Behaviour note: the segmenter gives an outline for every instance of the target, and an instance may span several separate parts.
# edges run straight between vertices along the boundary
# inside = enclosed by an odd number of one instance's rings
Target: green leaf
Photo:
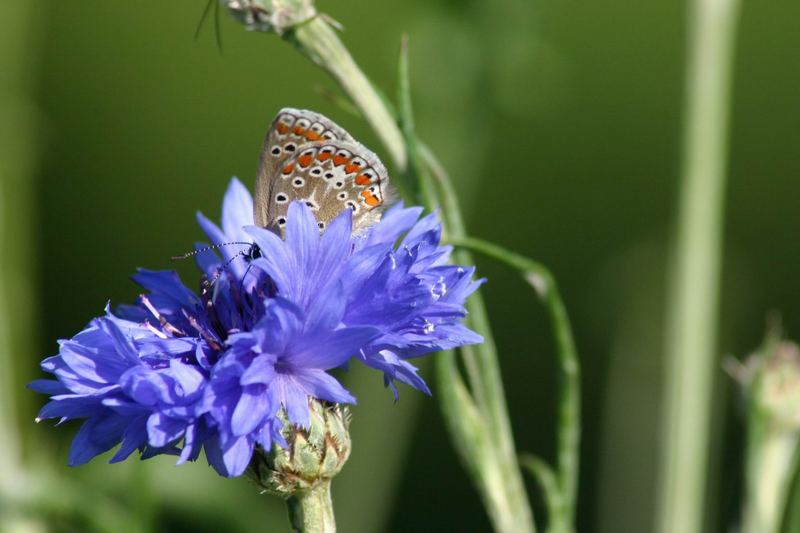
[[[435,193],[430,172],[422,163],[419,151],[419,142],[416,136],[410,85],[410,79],[408,49],[408,35],[402,35],[398,64],[398,119],[408,155],[408,164],[404,174],[405,180],[418,201],[424,204],[429,211],[439,207],[439,200]]]

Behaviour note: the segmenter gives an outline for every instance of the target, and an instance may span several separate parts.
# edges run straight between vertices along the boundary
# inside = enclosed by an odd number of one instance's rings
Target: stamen
[[[145,320],[144,324],[146,328],[160,338],[165,339],[169,338],[168,337],[167,335],[158,329],[153,326],[148,320]]]
[[[145,307],[149,310],[154,317],[158,319],[161,326],[167,331],[174,335],[185,336],[185,333],[179,329],[169,323],[166,319],[152,304],[149,300],[145,294],[140,295],[140,300]]]
[[[216,351],[221,351],[222,347],[217,341],[208,331],[199,324],[195,317],[192,316],[187,313],[186,310],[183,310],[183,314],[190,324],[200,335],[209,345],[210,347]]]

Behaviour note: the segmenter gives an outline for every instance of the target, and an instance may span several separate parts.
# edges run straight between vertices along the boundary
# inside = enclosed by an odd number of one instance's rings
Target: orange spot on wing
[[[286,124],[282,123],[278,123],[276,127],[277,131],[282,135],[286,134],[289,130],[289,128]]]
[[[345,167],[345,172],[348,174],[353,173],[357,171],[362,167],[359,163],[351,163]]]
[[[308,131],[306,135],[305,134],[306,139],[310,141],[314,141],[318,140],[321,136],[317,133],[312,131]]]
[[[381,200],[377,197],[373,195],[370,191],[361,191],[361,196],[364,197],[366,203],[370,206],[374,207],[380,204]]]
[[[355,183],[358,185],[366,185],[370,183],[371,183],[371,181],[369,177],[363,174],[359,174],[355,179]]]
[[[305,133],[306,129],[299,126],[296,126],[293,131],[293,133],[299,136],[301,136]]]
[[[295,165],[293,164],[295,163],[290,163],[283,168],[282,173],[286,175],[290,174],[293,170]]]
[[[301,166],[305,168],[309,166],[313,160],[313,156],[311,155],[301,155],[297,160]]]
[[[324,152],[320,151],[317,156],[318,160],[323,162],[328,160],[331,156],[331,152]]]
[[[334,156],[333,161],[335,166],[339,166],[347,163],[351,160],[345,156],[341,155],[338,155]]]

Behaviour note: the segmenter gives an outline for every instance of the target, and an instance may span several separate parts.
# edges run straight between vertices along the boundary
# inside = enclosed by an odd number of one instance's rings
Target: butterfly
[[[353,234],[359,234],[380,220],[381,210],[389,195],[389,180],[387,170],[376,155],[355,140],[347,131],[325,116],[308,110],[285,108],[279,111],[268,130],[261,154],[255,189],[254,210],[256,224],[281,234],[286,225],[288,206],[293,201],[302,201],[312,210],[321,231],[346,208],[352,210]]]

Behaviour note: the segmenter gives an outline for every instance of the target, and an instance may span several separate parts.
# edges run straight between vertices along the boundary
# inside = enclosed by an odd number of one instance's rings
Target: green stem
[[[711,412],[718,316],[718,299],[722,244],[723,202],[725,188],[731,68],[739,0],[693,0],[692,4],[685,120],[683,175],[676,238],[674,245],[671,290],[667,312],[666,363],[666,393],[657,523],[659,533],[697,533],[703,530],[709,452]]]
[[[407,154],[403,136],[392,113],[383,99],[357,65],[333,29],[322,17],[318,16],[305,23],[299,25],[286,34],[285,38],[294,44],[298,50],[327,72],[337,81],[359,109],[386,148],[399,171],[404,172],[407,165]]]
[[[331,480],[324,480],[317,483],[311,490],[300,492],[288,499],[287,504],[292,528],[296,531],[302,533],[335,533],[336,527],[330,488]]]
[[[468,315],[467,324],[484,337],[484,342],[476,346],[467,346],[461,350],[474,398],[485,418],[489,436],[493,441],[492,460],[485,463],[484,469],[496,469],[504,481],[500,490],[504,495],[502,499],[511,512],[510,529],[504,528],[508,521],[492,521],[496,531],[536,531],[518,463],[497,353],[485,305],[480,292],[475,292],[467,302]],[[449,241],[466,239],[466,228],[454,188],[448,174],[432,152],[424,144],[418,143],[419,154],[434,178],[441,193],[444,234]],[[496,496],[493,491],[497,489],[485,483],[481,488],[482,496],[491,516],[502,516],[506,514],[502,508],[492,510],[491,503]],[[455,365],[437,365],[440,383],[461,379]],[[459,248],[453,256],[458,264],[475,264],[468,250]],[[463,437],[455,432],[452,437],[455,441]],[[494,478],[487,471],[483,479]]]
[[[35,23],[43,11],[33,3],[15,0],[0,3],[0,72],[4,73],[0,86],[0,251],[0,380],[0,462],[0,507],[5,496],[15,497],[30,479],[24,460],[39,451],[38,442],[24,442],[24,436],[30,433],[34,414],[31,408],[30,396],[21,385],[30,378],[31,363],[36,357],[38,337],[34,335],[35,277],[31,275],[34,264],[34,246],[36,242],[36,211],[34,173],[36,127],[38,123],[38,109],[32,97],[37,63],[40,24]]]
[[[741,533],[780,533],[785,509],[791,486],[792,478],[796,468],[799,438],[798,431],[794,429],[788,430],[784,428],[772,427],[764,420],[756,421],[749,417],[746,471],[746,497],[744,517]]]
[[[522,479],[518,466],[498,362],[485,308],[479,294],[474,294],[468,304],[471,327],[484,336],[484,344],[475,348],[478,356],[471,361],[474,371],[470,373],[471,388],[476,397],[485,399],[484,412],[490,437],[495,440],[490,458],[483,457],[483,480],[502,480],[502,482],[483,484],[483,498],[496,531],[522,533],[535,530]],[[399,168],[404,169],[408,162],[408,153],[402,133],[394,122],[387,122],[392,115],[358,68],[334,32],[321,18],[317,17],[308,23],[300,26],[291,34],[298,48],[337,79],[379,136]],[[465,231],[457,203],[450,201],[444,230],[449,234],[464,235]],[[458,260],[465,264],[472,264],[468,254],[462,253]],[[431,198],[430,190],[423,187],[423,192],[428,191],[426,200]],[[453,365],[438,368],[456,369]],[[445,186],[451,186],[445,176]],[[462,400],[461,409],[467,409]],[[454,434],[453,439],[461,438]]]
[[[485,241],[471,238],[452,239],[453,244],[468,248],[502,262],[523,273],[526,280],[535,290],[544,303],[549,313],[555,338],[560,374],[559,411],[557,445],[557,471],[556,475],[559,492],[558,504],[552,512],[556,515],[551,517],[551,529],[555,523],[568,524],[567,530],[574,530],[579,468],[580,436],[580,366],[569,319],[564,305],[553,276],[544,265]]]
[[[477,448],[469,447],[477,455],[465,463],[479,464],[479,474],[475,480],[495,529],[500,532],[526,533],[536,531],[517,460],[496,352],[485,309],[480,294],[473,294],[468,304],[469,313],[468,324],[486,339],[483,344],[464,351],[472,392],[479,401],[478,406],[482,423],[482,435],[476,438],[483,443]],[[387,101],[382,98],[358,67],[334,31],[322,16],[314,16],[290,29],[283,36],[302,53],[334,77],[356,105],[381,140],[400,173],[405,174],[412,155]],[[448,420],[474,407],[469,392],[453,396],[452,402],[442,401]],[[445,216],[444,229],[446,234],[464,235],[465,231],[457,203],[452,201]],[[439,382],[451,381],[445,385],[445,390],[458,390],[459,379],[457,365],[439,364]],[[299,13],[309,5],[306,0],[284,0],[282,8]],[[451,424],[452,438],[458,448],[458,439],[475,437],[459,433],[465,428],[458,424]],[[429,209],[437,206],[431,204],[436,196],[430,187],[421,191]],[[428,170],[434,174],[440,166],[421,165],[419,180],[424,179]],[[468,252],[462,251],[454,257],[463,264],[472,264]],[[413,133],[413,123],[405,121],[406,133]],[[423,153],[418,143],[414,157]],[[452,191],[448,179],[440,177]],[[426,161],[434,160],[430,154]]]
[[[567,519],[562,512],[563,506],[561,492],[558,481],[550,466],[543,460],[536,456],[528,454],[522,454],[519,460],[521,465],[539,484],[544,495],[545,503],[548,515],[548,533],[563,533],[573,530],[569,523],[564,521]]]
[[[428,168],[423,164],[419,149],[419,143],[416,134],[410,86],[410,77],[408,45],[408,38],[405,34],[401,41],[400,52],[398,62],[398,117],[408,156],[405,181],[413,187],[413,193],[417,200],[431,210],[439,207],[439,201]]]

